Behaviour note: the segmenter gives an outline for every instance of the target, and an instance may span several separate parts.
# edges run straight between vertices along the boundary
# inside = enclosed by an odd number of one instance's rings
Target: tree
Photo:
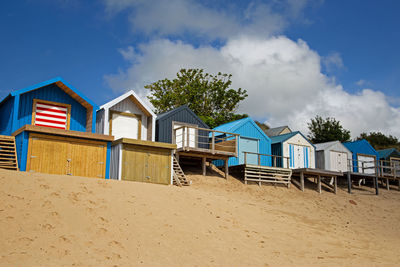
[[[246,114],[235,114],[239,103],[247,97],[247,91],[240,88],[236,90],[231,88],[231,79],[232,75],[219,73],[216,75],[206,73],[201,69],[181,69],[177,74],[177,78],[172,80],[164,79],[145,86],[145,88],[151,91],[151,95],[147,97],[153,105],[157,114],[171,110],[185,104],[191,109],[212,128],[224,123],[246,117]]]
[[[391,135],[387,136],[380,132],[371,132],[368,134],[362,132],[358,138],[357,136],[357,140],[365,139],[377,150],[382,149],[395,147],[396,148],[400,148],[400,144],[398,139],[395,137]]]
[[[268,124],[262,123],[260,122],[256,120],[255,122],[264,132],[269,129],[271,128],[267,125]]]
[[[337,140],[343,142],[350,140],[350,131],[344,129],[340,123],[340,121],[336,121],[336,119],[328,117],[324,120],[321,116],[317,116],[308,123],[308,127],[310,132],[308,136],[311,142],[316,143],[320,143],[332,141],[336,141]]]

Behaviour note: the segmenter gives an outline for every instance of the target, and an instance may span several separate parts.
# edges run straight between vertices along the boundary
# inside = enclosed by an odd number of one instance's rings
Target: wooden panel
[[[106,146],[104,145],[83,143],[79,142],[70,143],[69,160],[70,162],[69,175],[89,177],[105,178],[105,170],[106,158],[105,160],[106,152]]]
[[[149,147],[128,145],[124,145],[123,151],[122,174],[122,180],[145,182],[164,184],[169,184],[171,175],[171,154],[170,150],[161,150]]]
[[[215,144],[215,150],[217,150],[229,152],[235,152],[236,147],[236,140],[227,140],[229,141],[224,141],[216,143]],[[211,144],[210,142],[210,146],[211,148]]]
[[[34,136],[29,138],[28,158],[27,171],[54,174],[67,174],[68,164],[67,159],[67,155],[69,143],[65,141],[48,138],[39,138]]]
[[[54,174],[63,174],[79,176],[105,178],[105,169],[107,150],[106,143],[87,140],[83,140],[72,138],[62,138],[55,136],[48,136],[36,134],[31,134],[29,139],[28,154],[27,171],[31,171]]]

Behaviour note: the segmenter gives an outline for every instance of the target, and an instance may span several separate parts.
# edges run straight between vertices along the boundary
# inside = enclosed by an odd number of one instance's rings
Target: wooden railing
[[[286,160],[287,167],[288,169],[290,157],[281,156],[266,154],[251,152],[243,152],[244,154],[244,164],[246,165],[248,162],[248,156],[246,155],[257,155],[257,165],[261,165],[261,157],[264,156],[268,158],[271,157],[271,167],[278,167],[285,168],[283,162],[284,164],[284,160]],[[277,166],[277,159],[281,159],[282,161],[282,166]]]
[[[177,144],[178,150],[183,150],[187,151],[194,150],[199,150],[211,153],[212,154],[221,153],[237,157],[238,142],[239,134],[219,131],[215,130],[197,127],[188,125],[184,125],[174,129],[173,132],[173,142]]]
[[[377,174],[378,172],[378,165],[376,161],[375,160],[369,161],[365,161],[350,159],[348,159],[348,169],[351,173],[352,172],[354,171],[354,167],[356,167],[358,171],[358,173],[369,174]],[[373,169],[374,171],[374,173],[367,173],[366,170],[370,170]],[[372,163],[375,165],[373,166],[367,166],[365,165]],[[361,162],[361,167],[360,165]]]
[[[399,178],[400,178],[400,165],[396,165],[393,161],[389,161],[381,160],[379,162],[379,176],[383,177],[388,176],[392,176],[394,179]]]

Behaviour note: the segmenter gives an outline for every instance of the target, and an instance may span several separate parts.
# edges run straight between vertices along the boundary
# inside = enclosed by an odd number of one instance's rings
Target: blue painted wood
[[[239,145],[240,149],[239,154],[239,164],[244,164],[244,152],[250,152],[259,153],[259,140],[257,139],[252,139],[244,137],[240,137],[239,140]],[[251,164],[258,165],[258,156],[254,154],[247,154],[246,158],[246,162],[247,164]]]
[[[22,132],[16,136],[15,139],[16,145],[17,157],[19,169],[21,171],[26,171],[27,157],[28,146],[29,138],[29,133],[27,132]]]
[[[13,115],[12,128],[12,132],[15,132],[18,128],[18,122],[17,124],[18,118],[18,114],[20,102],[20,97],[21,96],[17,95],[15,96],[14,97],[14,102]]]
[[[111,142],[107,142],[107,149],[106,162],[105,179],[110,179],[110,166],[111,150]]]
[[[12,126],[13,110],[13,105],[14,101],[13,101],[12,97],[9,96],[8,98],[2,101],[2,105],[0,105],[0,135],[10,135],[12,131]]]
[[[379,161],[379,155],[377,151],[371,146],[367,140],[364,139],[351,142],[346,142],[342,144],[352,152],[353,168],[353,172],[358,172],[357,154],[363,154],[368,155],[375,156],[377,161]]]

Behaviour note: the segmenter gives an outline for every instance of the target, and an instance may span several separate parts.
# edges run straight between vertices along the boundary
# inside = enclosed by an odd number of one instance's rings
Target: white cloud
[[[342,69],[344,66],[343,61],[341,57],[340,53],[336,52],[332,52],[334,53],[331,53],[327,56],[322,58],[322,62],[324,65],[327,72],[329,73],[333,71],[338,69]]]
[[[107,13],[111,16],[123,10],[129,10],[129,20],[132,26],[134,32],[139,32],[154,37],[154,35],[161,37],[170,36],[184,36],[187,34],[197,37],[209,39],[224,39],[238,35],[250,35],[265,36],[281,32],[287,26],[290,21],[301,20],[303,10],[310,0],[306,0],[258,1],[251,1],[245,6],[238,6],[228,1],[224,3],[222,8],[211,7],[202,1],[190,0],[103,0]]]
[[[248,90],[249,97],[240,105],[240,112],[245,112],[257,119],[265,119],[271,126],[290,125],[292,129],[297,129],[306,132],[307,122],[316,115],[336,117],[355,136],[364,131],[381,131],[385,133],[400,136],[400,109],[391,106],[383,93],[369,89],[365,89],[355,94],[348,93],[339,85],[335,84],[334,80],[321,72],[321,57],[302,40],[293,41],[284,36],[264,38],[243,37],[231,38],[220,49],[209,46],[196,47],[181,41],[172,42],[166,39],[160,39],[138,46],[136,50],[131,47],[120,51],[124,58],[131,62],[131,67],[114,75],[109,75],[104,78],[114,90],[121,91],[132,88],[145,95],[143,86],[163,78],[173,78],[180,68],[203,68],[210,73],[224,72],[233,74],[233,88],[239,87]]]

